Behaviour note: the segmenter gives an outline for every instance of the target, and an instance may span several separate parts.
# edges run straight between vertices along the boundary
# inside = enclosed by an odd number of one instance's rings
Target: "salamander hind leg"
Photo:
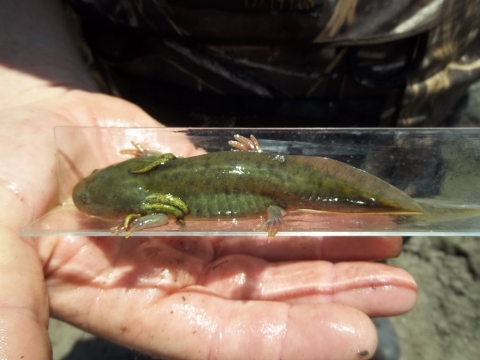
[[[283,218],[286,214],[286,211],[282,208],[276,205],[272,205],[267,208],[267,212],[268,218],[266,222],[256,227],[254,231],[261,230],[267,230],[269,238],[273,238],[281,229],[291,230],[285,223]]]
[[[237,133],[234,137],[236,141],[232,140],[227,143],[237,150],[246,151],[262,152],[261,146],[260,145],[258,141],[253,134],[252,136],[251,134],[250,139],[249,139],[242,136],[238,134]]]

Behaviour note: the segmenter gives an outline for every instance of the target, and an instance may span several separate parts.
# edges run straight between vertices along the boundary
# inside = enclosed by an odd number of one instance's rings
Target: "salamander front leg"
[[[131,142],[135,149],[125,149],[120,151],[121,154],[131,155],[138,158],[148,158],[152,161],[142,168],[138,170],[129,171],[133,174],[145,173],[171,160],[178,158],[178,157],[171,153],[164,153],[148,150],[136,142],[133,141]]]
[[[267,214],[268,218],[266,222],[258,226],[255,230],[267,230],[269,238],[273,238],[281,229],[292,230],[284,223],[283,217],[287,214],[284,209],[276,205],[272,205],[267,208]]]
[[[158,155],[159,153],[148,150],[139,144],[133,141],[131,141],[131,143],[135,149],[125,149],[120,151],[121,154],[131,155],[135,157],[146,157],[154,155]]]
[[[147,228],[162,226],[168,224],[168,215],[161,213],[156,213],[143,216],[139,214],[131,214],[127,216],[121,225],[111,228],[111,234],[117,234],[120,232],[125,231],[125,237],[127,238],[134,232]]]
[[[156,156],[164,154],[161,152],[147,149],[134,141],[131,141],[131,143],[134,148],[135,149],[125,149],[120,151],[121,154],[130,155],[134,157],[141,158]]]
[[[127,238],[134,232],[147,228],[162,226],[168,224],[168,215],[172,215],[176,217],[178,222],[184,227],[184,223],[183,217],[189,213],[188,206],[179,198],[175,197],[170,194],[160,194],[159,193],[150,195],[145,198],[144,204],[140,207],[141,213],[133,214],[128,215],[120,226],[110,228],[113,235],[125,230]]]
[[[148,164],[142,168],[137,170],[131,170],[130,173],[132,174],[136,174],[145,173],[150,171],[157,167],[158,167],[169,161],[177,158],[176,156],[170,153],[165,153],[160,155],[152,156],[150,157],[152,161]]]

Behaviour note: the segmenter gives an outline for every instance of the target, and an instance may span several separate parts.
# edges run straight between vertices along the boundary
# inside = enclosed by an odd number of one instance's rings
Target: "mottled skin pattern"
[[[392,212],[421,213],[419,206],[407,195],[385,182],[367,173],[335,160],[317,157],[292,156],[244,151],[224,151],[187,158],[178,158],[167,161],[143,173],[131,173],[143,169],[156,160],[158,156],[134,158],[93,173],[78,183],[73,192],[73,198],[76,205],[80,210],[89,214],[110,218],[124,217],[131,214],[145,215],[157,212],[172,214],[173,212],[153,210],[148,205],[147,197],[156,194],[166,195],[179,200],[188,206],[188,214],[193,216],[217,218],[222,217],[239,217],[263,213],[271,205],[277,205],[287,210],[298,209],[311,209],[340,212]]]

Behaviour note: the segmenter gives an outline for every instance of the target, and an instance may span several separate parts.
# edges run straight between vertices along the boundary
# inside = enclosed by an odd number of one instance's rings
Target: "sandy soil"
[[[403,254],[398,258],[388,262],[408,270],[415,278],[419,287],[419,296],[417,304],[413,311],[405,315],[391,319],[400,339],[402,348],[402,360],[419,359],[431,360],[438,359],[462,360],[479,358],[480,348],[480,238],[466,237],[433,237],[423,238],[417,237],[411,239],[404,247]]]

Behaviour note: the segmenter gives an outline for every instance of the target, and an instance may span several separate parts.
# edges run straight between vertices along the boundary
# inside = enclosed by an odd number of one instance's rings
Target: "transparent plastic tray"
[[[334,235],[480,235],[480,130],[473,129],[209,129],[61,127],[55,129],[60,205],[26,227],[20,233],[24,236],[56,235],[81,236],[111,236],[110,228],[119,224],[121,220],[108,220],[83,214],[74,207],[71,196],[72,189],[77,182],[95,169],[128,159],[128,155],[120,155],[120,150],[133,148],[130,142],[134,141],[154,151],[171,152],[178,156],[190,156],[214,151],[229,150],[228,141],[237,133],[246,136],[254,134],[261,144],[263,151],[276,153],[327,157],[344,162],[373,174],[404,191],[418,201],[429,217],[414,216],[349,214],[328,213],[286,215],[285,220],[291,230],[278,232],[277,236]],[[134,236],[265,236],[265,231],[254,231],[261,219],[226,219],[193,220],[186,217],[186,226],[181,227],[172,220],[165,226],[135,232]]]

